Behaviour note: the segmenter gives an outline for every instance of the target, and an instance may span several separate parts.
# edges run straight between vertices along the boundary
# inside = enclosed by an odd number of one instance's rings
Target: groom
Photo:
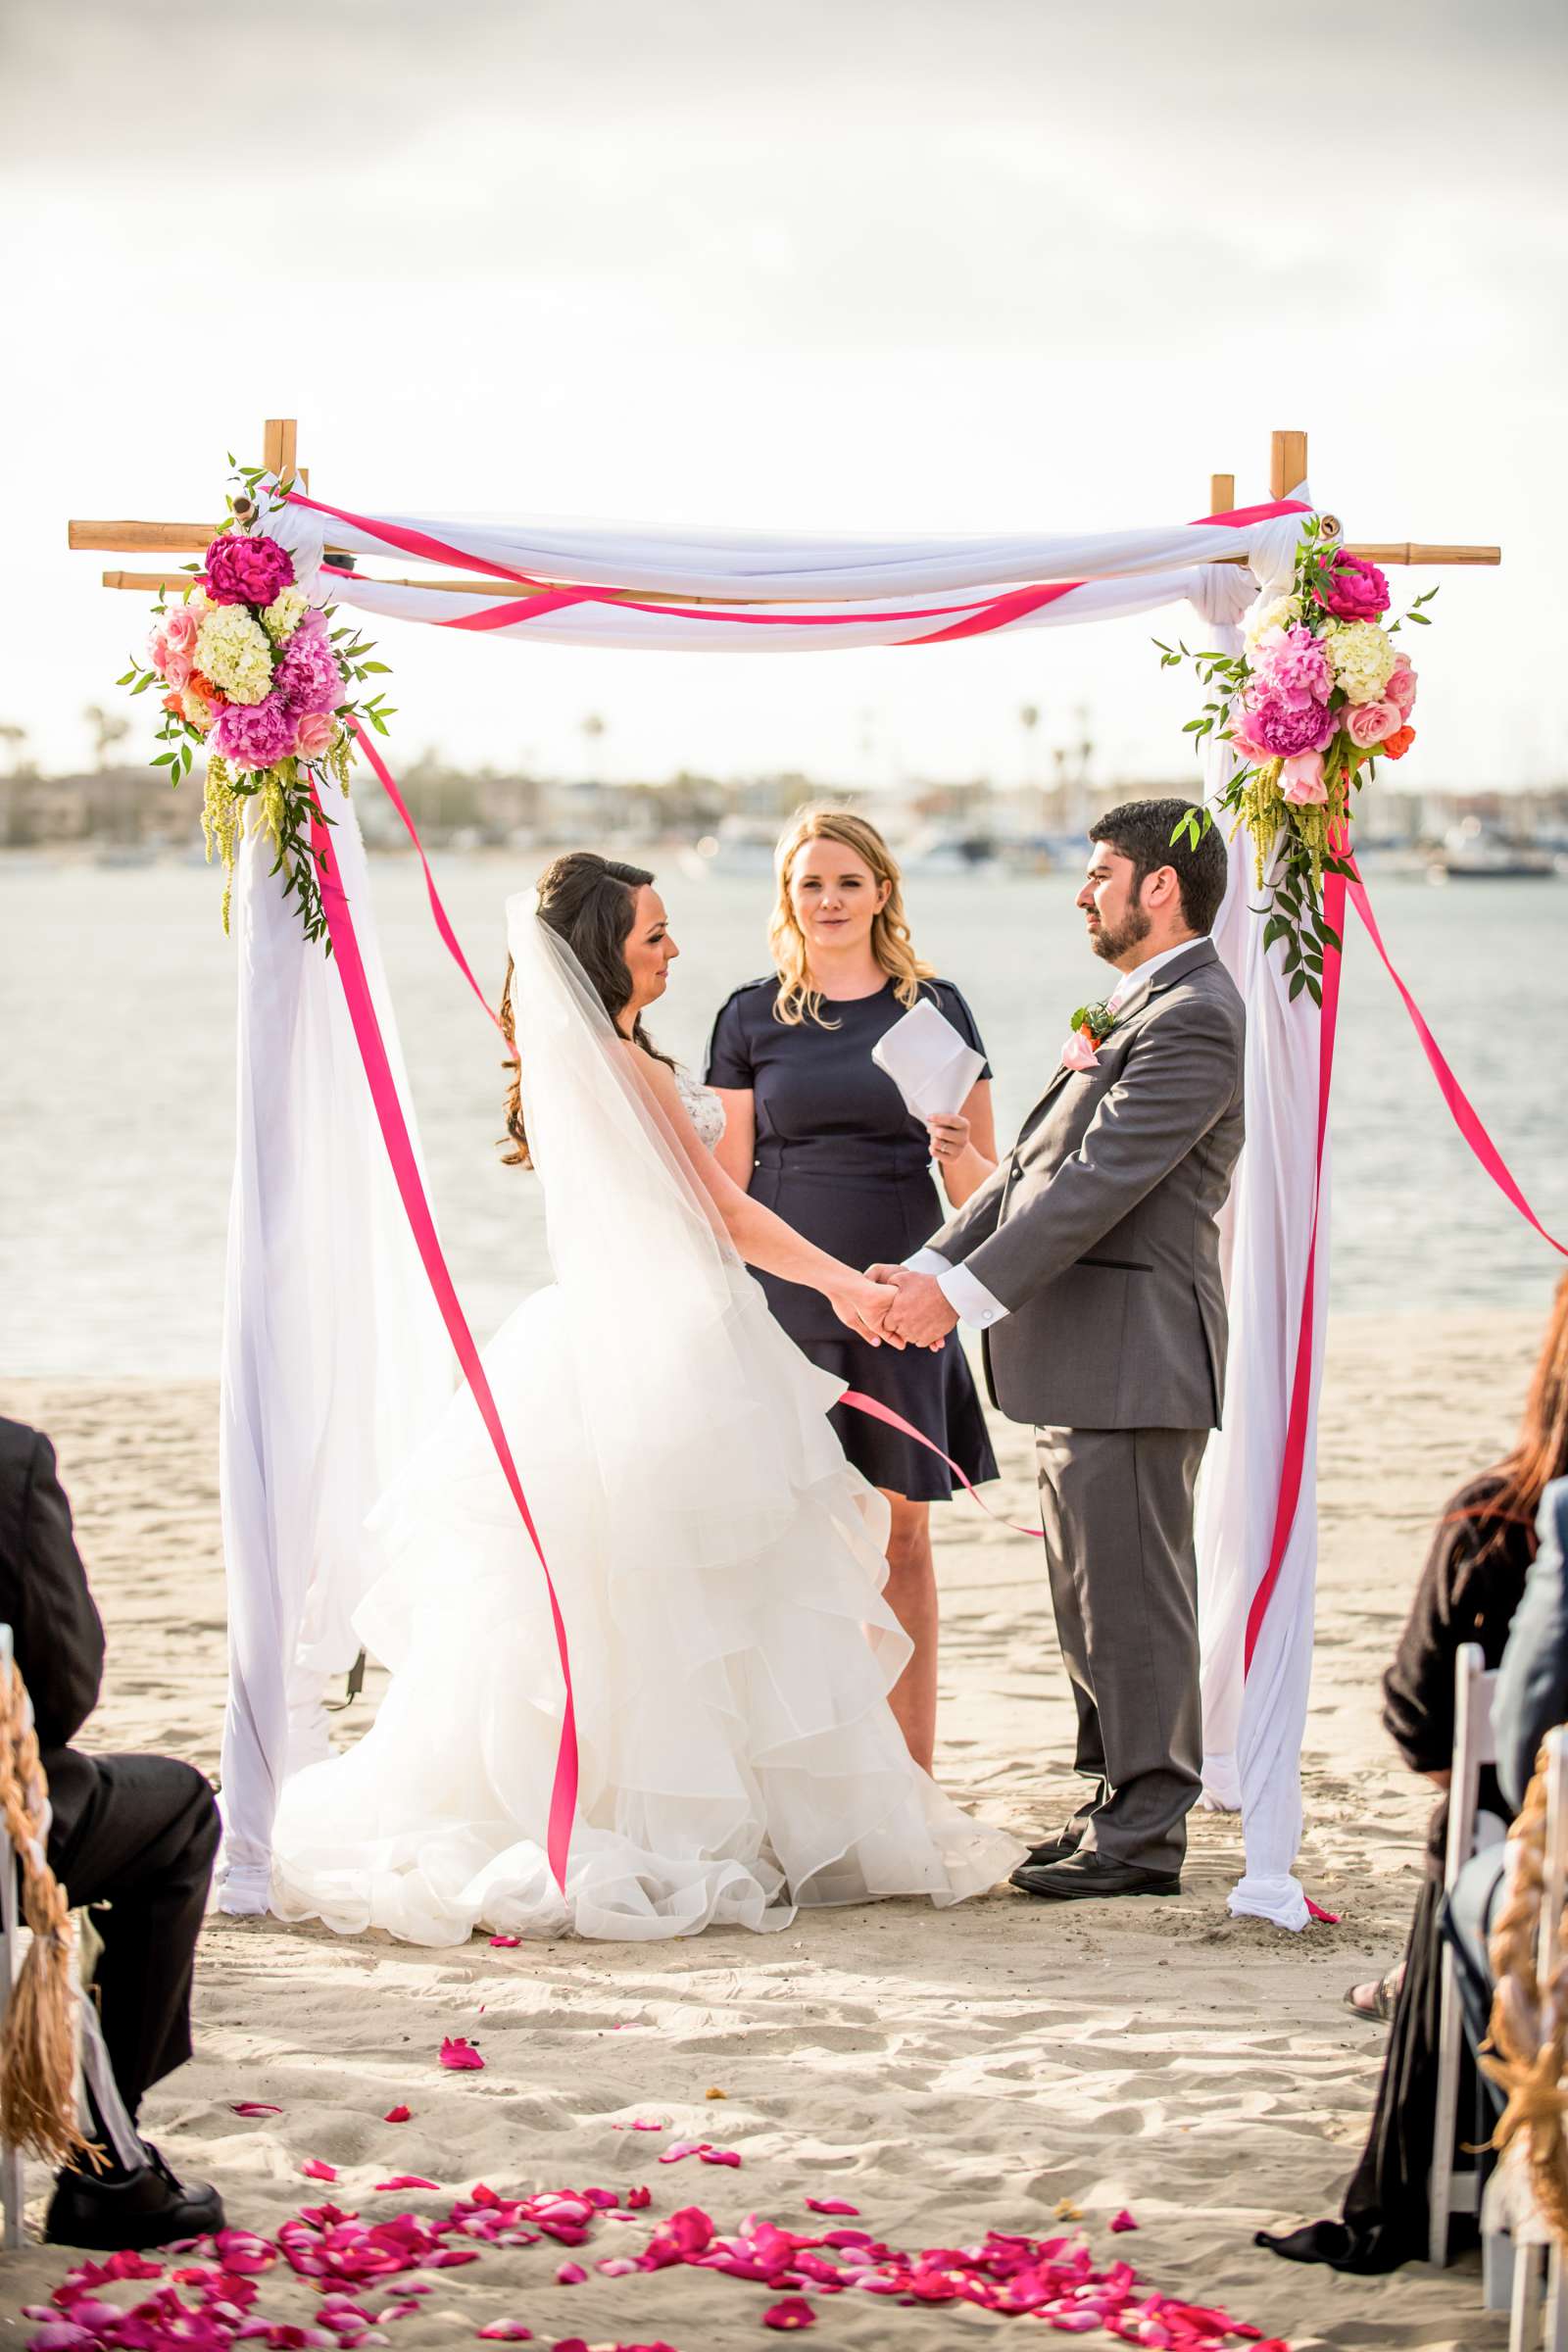
[[[1226,888],[1227,855],[1218,829],[1171,840],[1190,804],[1163,799],[1124,804],[1093,826],[1086,881],[1077,898],[1093,951],[1120,975],[1103,1004],[1088,1008],[1009,1156],[906,1267],[870,1269],[900,1291],[885,1327],[914,1345],[938,1342],[961,1319],[981,1329],[991,1399],[1011,1419],[1035,1425],[1040,1494],[1054,1618],[1077,1707],[1076,1769],[1091,1785],[1073,1819],[1013,1873],[1013,1884],[1034,1896],[1060,1898],[1179,1892],[1188,1813],[1200,1791],[1201,1736],[1193,1509],[1196,1473],[1222,1405],[1227,1328],[1216,1223],[1243,1141],[1244,1004],[1208,939]]]

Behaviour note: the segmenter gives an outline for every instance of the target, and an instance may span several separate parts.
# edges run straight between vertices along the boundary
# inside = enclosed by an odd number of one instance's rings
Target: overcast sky
[[[1071,529],[1199,515],[1212,469],[1235,470],[1242,499],[1266,495],[1269,428],[1309,428],[1313,490],[1359,537],[1503,542],[1503,569],[1442,575],[1409,780],[1542,783],[1568,772],[1560,642],[1565,326],[1564,12],[1512,0],[1324,0],[1293,15],[1225,1],[1099,0],[275,0],[246,14],[199,0],[10,0],[0,20],[0,179],[4,208],[8,504],[0,718],[24,723],[48,765],[83,756],[82,704],[110,698],[145,603],[97,585],[109,558],[66,554],[67,515],[191,517],[220,509],[227,449],[259,462],[264,416],[296,414],[315,491],[357,508],[860,529]],[[549,651],[384,624],[404,758],[434,742],[466,760],[622,776],[800,767],[846,784],[1041,769],[1088,708],[1104,781],[1183,774],[1191,685],[1159,675],[1143,621],[895,653],[686,657]],[[1044,712],[1032,750],[1016,720],[1025,702]]]

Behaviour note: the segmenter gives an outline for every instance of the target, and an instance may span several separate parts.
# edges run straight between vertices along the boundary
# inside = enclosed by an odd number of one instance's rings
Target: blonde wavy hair
[[[899,1002],[907,1009],[918,1001],[920,980],[933,977],[934,968],[915,955],[904,907],[901,871],[876,827],[856,812],[829,805],[810,806],[797,811],[775,847],[776,901],[769,924],[769,944],[779,983],[772,1016],[783,1025],[799,1026],[808,1018],[828,1029],[839,1025],[823,1017],[820,995],[809,980],[807,945],[790,900],[794,861],[808,840],[831,840],[854,852],[887,889],[886,901],[873,919],[869,943],[878,966],[893,979]]]

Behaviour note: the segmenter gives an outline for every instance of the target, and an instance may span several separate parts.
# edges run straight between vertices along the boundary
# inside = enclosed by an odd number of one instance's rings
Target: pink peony
[[[1277,702],[1290,709],[1304,709],[1313,703],[1327,703],[1334,684],[1329,662],[1320,643],[1302,624],[1287,630],[1270,630],[1258,643],[1251,692],[1259,698]]]
[[[336,730],[336,721],[330,714],[317,711],[306,711],[299,718],[297,726],[296,749],[300,757],[314,760],[319,759],[329,748]]]
[[[185,605],[179,605],[169,611],[165,616],[163,634],[168,646],[172,649],[193,655],[201,617],[199,612]]]
[[[331,648],[323,619],[313,626],[309,615],[288,641],[275,674],[274,686],[295,713],[322,713],[332,711],[343,698],[344,681]]]
[[[1321,752],[1313,751],[1296,755],[1284,761],[1280,778],[1284,800],[1297,806],[1323,804],[1327,799],[1327,789],[1324,779],[1324,761]]]
[[[1385,699],[1396,707],[1406,719],[1416,700],[1417,675],[1407,657],[1399,655],[1385,689]]]
[[[1314,585],[1319,602],[1335,617],[1346,620],[1373,621],[1388,610],[1391,600],[1387,576],[1375,565],[1340,548],[1319,564]]]
[[[207,549],[204,584],[211,600],[220,604],[246,604],[266,608],[295,579],[294,564],[287,550],[272,538],[230,532],[218,537]]]
[[[1265,747],[1250,730],[1250,715],[1244,706],[1240,706],[1232,712],[1230,737],[1235,753],[1249,762],[1264,760],[1270,756]]]
[[[230,704],[220,713],[214,732],[215,749],[237,768],[248,771],[269,768],[292,753],[295,745],[295,722],[293,713],[275,690],[261,702],[250,706]]]
[[[1341,714],[1345,730],[1358,749],[1368,750],[1396,731],[1402,722],[1402,715],[1397,704],[1391,700],[1348,706]]]
[[[1324,751],[1336,732],[1337,719],[1324,704],[1312,702],[1297,710],[1272,700],[1263,700],[1249,709],[1248,733],[1266,757],[1288,759],[1301,753]]]

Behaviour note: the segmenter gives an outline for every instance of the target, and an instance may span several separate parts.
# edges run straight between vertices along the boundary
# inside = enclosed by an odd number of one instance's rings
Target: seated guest
[[[1398,1649],[1385,1680],[1385,1721],[1407,1764],[1446,1790],[1452,1754],[1455,1655],[1464,1642],[1480,1643],[1489,1669],[1502,1661],[1535,1554],[1537,1514],[1549,1482],[1568,1475],[1568,1276],[1559,1283],[1516,1446],[1502,1462],[1458,1490],[1441,1520]],[[1428,2185],[1435,2122],[1440,1991],[1439,1930],[1446,1827],[1446,1796],[1434,1812],[1427,1842],[1426,1873],[1393,1997],[1390,2040],[1367,2142],[1345,2198],[1342,2220],[1321,2221],[1282,2235],[1259,2232],[1256,2241],[1286,2259],[1365,2274],[1388,2272],[1428,2252]],[[1480,1806],[1510,1819],[1523,1788],[1505,1778],[1499,1770],[1482,1774]],[[1475,2145],[1477,2085],[1472,2070],[1460,2092],[1460,2141]]]
[[[1502,1659],[1493,1703],[1497,1778],[1510,1814],[1517,1815],[1535,1769],[1540,1744],[1551,1729],[1568,1722],[1568,1476],[1550,1483],[1543,1496],[1538,1525],[1538,1548]],[[1472,2041],[1477,2047],[1488,2032],[1494,1985],[1489,1943],[1508,1880],[1510,1849],[1494,1847],[1478,1852],[1463,1870],[1446,1906],[1443,1927],[1456,1952],[1461,1992]]]
[[[45,1436],[0,1417],[0,1620],[12,1627],[17,1666],[30,1696],[52,1812],[45,1858],[74,1905],[103,1905],[94,1922],[102,1945],[93,1979],[104,2042],[124,2110],[134,2125],[143,2092],[189,2057],[192,1964],[220,1829],[211,1785],[195,1767],[158,1755],[86,1754],[69,1745],[98,1700],[104,1653],[103,1630],[73,1536],[71,1511]],[[199,2235],[223,2226],[222,2204],[212,2186],[181,2183],[152,2144],[126,2136],[97,2111],[90,2094],[81,2126],[108,2161],[66,2168],[58,2177],[44,2230],[49,2241],[102,2250],[139,2249]]]

